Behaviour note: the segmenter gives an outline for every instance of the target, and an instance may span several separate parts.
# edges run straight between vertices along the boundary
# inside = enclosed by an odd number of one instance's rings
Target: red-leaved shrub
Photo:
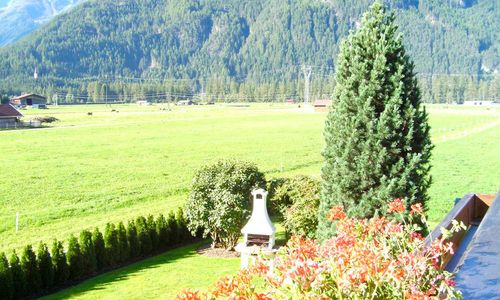
[[[220,279],[209,292],[185,291],[178,295],[177,299],[359,299],[439,299],[460,298],[460,293],[455,289],[452,274],[443,270],[440,258],[445,254],[452,251],[452,244],[443,238],[433,241],[430,247],[425,245],[423,237],[418,233],[420,228],[412,223],[411,218],[422,218],[422,222],[426,223],[422,207],[414,204],[409,215],[410,222],[405,222],[403,218],[405,208],[397,198],[389,207],[389,212],[394,214],[394,221],[381,217],[361,220],[347,217],[342,207],[338,206],[332,208],[328,217],[331,222],[336,222],[337,235],[321,244],[314,240],[294,237],[277,254],[275,258],[270,261],[261,260],[248,269],[242,270],[235,276]],[[451,230],[460,230],[461,226],[457,225]]]

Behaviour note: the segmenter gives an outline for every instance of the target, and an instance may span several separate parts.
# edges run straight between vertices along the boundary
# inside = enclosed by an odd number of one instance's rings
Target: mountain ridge
[[[11,85],[31,77],[36,66],[41,78],[75,79],[85,77],[128,76],[146,78],[209,78],[215,76],[243,80],[260,81],[285,80],[301,77],[301,64],[320,66],[325,76],[333,72],[340,41],[358,24],[361,15],[373,1],[366,0],[349,3],[341,0],[315,1],[296,0],[287,2],[256,0],[250,2],[211,0],[148,1],[122,0],[118,2],[108,0],[92,1],[84,3],[68,13],[57,17],[22,41],[0,50],[0,75],[9,81]],[[415,62],[417,72],[424,74],[463,74],[478,76],[498,73],[499,66],[498,51],[499,34],[492,29],[500,27],[497,4],[490,0],[465,1],[453,0],[445,5],[439,1],[398,0],[387,2],[395,10],[396,18],[409,53]]]

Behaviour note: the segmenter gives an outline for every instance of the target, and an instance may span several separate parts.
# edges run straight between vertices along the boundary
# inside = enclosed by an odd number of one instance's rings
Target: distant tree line
[[[3,93],[13,96],[22,93],[36,92],[46,96],[51,104],[104,103],[123,102],[128,103],[143,100],[155,103],[172,103],[177,101],[190,99],[200,102],[284,102],[289,99],[298,102],[304,101],[304,79],[272,82],[240,82],[228,77],[222,78],[215,77],[210,79],[196,80],[140,80],[133,82],[118,79],[112,80],[97,80],[83,81],[69,80],[63,87],[57,87],[54,81],[42,81],[32,85],[26,84],[21,90],[18,85],[9,86]],[[463,75],[450,76],[446,75],[417,75],[422,93],[422,99],[424,103],[456,103],[460,104],[466,101],[500,101],[500,76],[492,76],[478,77]],[[324,75],[315,77],[314,73],[311,82],[310,95],[312,100],[323,99],[331,99],[336,85],[333,75]]]
[[[78,237],[71,235],[65,248],[62,241],[54,240],[51,246],[41,242],[36,250],[30,245],[25,246],[20,256],[13,250],[8,258],[5,253],[0,253],[0,299],[16,299],[36,297],[78,282],[84,279],[162,251],[193,241],[194,237],[188,231],[181,208],[176,213],[170,212],[166,218],[161,214],[155,218],[151,215],[145,217],[141,216],[125,224],[121,221],[117,224],[107,223],[103,233],[96,227],[93,231],[83,230]]]

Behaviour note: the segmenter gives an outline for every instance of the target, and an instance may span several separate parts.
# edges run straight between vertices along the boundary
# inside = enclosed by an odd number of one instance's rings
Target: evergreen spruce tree
[[[140,247],[138,239],[136,226],[134,221],[130,220],[128,223],[127,228],[127,238],[129,246],[130,251],[129,253],[130,257],[134,258],[140,256]]]
[[[114,224],[108,223],[105,228],[104,237],[104,241],[106,252],[106,264],[109,266],[114,266],[118,263],[120,255],[119,251],[118,242],[118,237],[116,229]]]
[[[68,241],[68,245],[67,258],[69,269],[69,275],[70,279],[75,280],[80,279],[83,275],[83,259],[80,246],[76,237],[75,236],[71,236]]]
[[[168,232],[167,223],[165,217],[161,214],[157,217],[156,221],[156,225],[158,234],[159,246],[160,249],[164,249],[168,247]]]
[[[54,273],[54,284],[60,286],[64,284],[68,280],[69,276],[69,269],[66,256],[62,242],[55,240],[54,239],[51,250],[52,262]]]
[[[33,250],[31,245],[27,245],[24,249],[21,259],[21,268],[25,278],[27,295],[31,295],[35,293],[39,292],[41,285],[41,281],[37,258],[35,253]]]
[[[178,230],[179,242],[185,242],[189,240],[192,236],[190,232],[187,227],[187,223],[185,217],[184,219],[184,214],[183,209],[179,207],[176,213],[176,219]]]
[[[82,255],[83,265],[83,275],[89,275],[95,272],[97,267],[97,263],[96,259],[95,248],[92,238],[92,234],[89,230],[84,230],[80,233],[79,242],[80,246]]]
[[[130,250],[127,237],[127,231],[122,221],[118,225],[117,230],[118,240],[118,244],[120,256],[119,261],[121,262],[125,262],[129,259],[130,255]]]
[[[136,224],[138,239],[139,242],[141,255],[147,255],[151,253],[152,249],[152,243],[150,235],[147,224],[147,220],[143,217],[138,217],[136,221]]]
[[[158,233],[156,230],[156,223],[154,217],[151,215],[149,215],[147,219],[147,226],[149,233],[151,241],[152,246],[152,250],[155,251],[158,249],[159,240],[158,239]]]
[[[101,270],[105,267],[106,263],[106,253],[103,235],[102,234],[96,226],[92,234],[92,240],[94,247],[94,251],[96,258],[96,266],[97,270]]]
[[[178,227],[176,218],[174,212],[171,211],[168,216],[167,219],[168,233],[169,239],[169,246],[171,246],[175,245],[179,242],[178,237]]]
[[[37,252],[38,262],[38,268],[40,273],[41,283],[41,287],[46,290],[53,286],[54,278],[54,271],[52,263],[52,258],[49,251],[48,246],[44,243],[40,242]]]
[[[14,295],[13,299],[20,299],[26,296],[26,282],[23,270],[22,270],[19,258],[14,250],[10,257],[9,262],[9,263],[11,270],[13,285]]]
[[[5,253],[1,253],[0,256],[0,299],[6,299],[8,300],[13,299],[14,294],[14,290],[12,274],[10,267],[6,256]]]
[[[334,223],[327,221],[327,215],[332,205],[343,205],[349,216],[360,217],[369,217],[377,214],[384,214],[387,210],[387,203],[397,198],[404,199],[407,208],[414,203],[425,203],[428,198],[427,191],[430,184],[429,165],[432,146],[429,135],[428,115],[421,104],[420,93],[414,73],[414,66],[406,52],[401,38],[398,34],[393,14],[388,14],[378,0],[364,16],[359,30],[352,33],[342,44],[336,71],[336,87],[333,98],[333,105],[327,117],[324,133],[326,144],[323,154],[325,161],[322,171],[323,183],[319,215],[318,236],[322,241],[335,233]]]

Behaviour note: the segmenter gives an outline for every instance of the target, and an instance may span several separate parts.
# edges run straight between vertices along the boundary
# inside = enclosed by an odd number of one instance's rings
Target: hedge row
[[[20,258],[14,250],[8,260],[5,253],[0,253],[0,299],[16,299],[27,298],[47,293],[133,261],[193,240],[194,238],[187,229],[182,210],[178,209],[177,214],[170,212],[167,218],[160,214],[156,219],[152,216],[142,217],[129,221],[126,226],[123,222],[116,224],[107,223],[103,235],[97,227],[93,231],[83,230],[78,238],[72,235],[67,242],[66,251],[61,241],[54,240],[49,251],[49,247],[44,243],[40,243],[36,254],[31,245],[25,247]]]

